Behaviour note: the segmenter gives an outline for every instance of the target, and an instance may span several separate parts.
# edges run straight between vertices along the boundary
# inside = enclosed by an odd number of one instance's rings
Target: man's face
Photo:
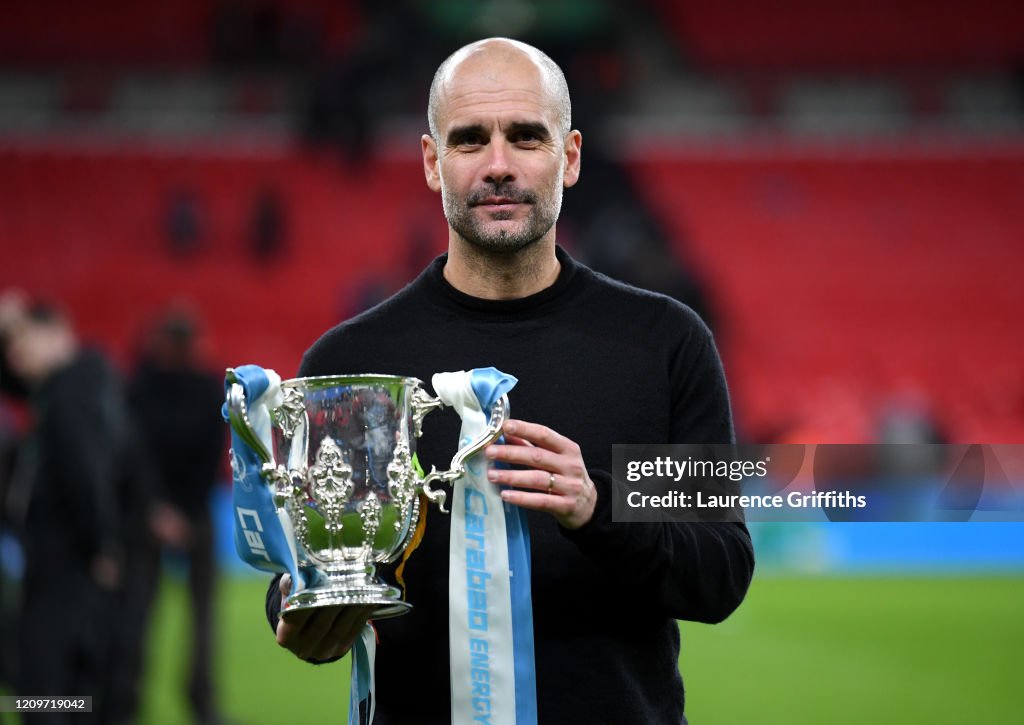
[[[576,183],[579,166],[579,132],[572,132],[565,139],[559,126],[555,100],[545,85],[541,71],[528,59],[504,63],[470,58],[457,67],[446,86],[438,117],[438,143],[428,136],[423,137],[424,159],[429,187],[441,192],[445,216],[452,230],[468,242],[487,251],[512,253],[552,234],[560,211],[563,187]]]

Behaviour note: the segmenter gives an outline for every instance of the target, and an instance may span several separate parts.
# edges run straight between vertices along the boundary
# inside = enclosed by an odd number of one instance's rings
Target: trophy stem
[[[282,611],[282,616],[287,616],[293,612],[315,608],[337,606],[374,606],[370,619],[382,619],[401,615],[411,609],[411,605],[402,600],[400,590],[396,587],[385,584],[378,580],[374,573],[374,567],[352,561],[353,567],[327,572],[328,576],[317,583],[293,594],[286,599]]]

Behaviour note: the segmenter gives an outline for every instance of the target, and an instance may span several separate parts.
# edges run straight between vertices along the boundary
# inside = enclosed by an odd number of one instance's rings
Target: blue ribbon
[[[533,630],[530,538],[526,510],[506,503],[503,507],[504,513],[510,575],[510,589],[515,676],[516,725],[533,725],[537,724],[535,659]],[[492,367],[473,369],[470,375],[470,386],[489,418],[492,405],[515,386],[517,379]],[[497,442],[504,443],[503,437]]]
[[[360,725],[361,720],[360,713],[363,703],[369,701],[371,694],[371,687],[373,675],[373,671],[365,643],[362,634],[356,638],[351,649],[352,657],[351,666],[349,706],[349,725]],[[369,712],[366,718],[369,719]]]
[[[270,489],[260,472],[263,462],[255,450],[239,436],[232,426],[232,465],[233,481],[232,492],[234,516],[234,544],[239,557],[249,565],[260,570],[291,573],[294,588],[303,583],[288,538],[280,522]],[[234,369],[235,376],[243,388],[249,409],[269,389],[270,381],[264,368],[254,365],[246,365]],[[229,421],[226,402],[222,409],[224,419]],[[263,442],[271,451],[271,441]],[[231,384],[225,380],[225,392]]]

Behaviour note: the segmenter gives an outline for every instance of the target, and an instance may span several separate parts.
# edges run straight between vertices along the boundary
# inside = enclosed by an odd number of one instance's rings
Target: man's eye
[[[476,134],[469,134],[461,138],[458,145],[465,146],[475,146],[482,145],[483,141],[482,137]]]

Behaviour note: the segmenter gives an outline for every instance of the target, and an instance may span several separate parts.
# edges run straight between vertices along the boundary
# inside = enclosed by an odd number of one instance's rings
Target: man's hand
[[[501,469],[493,468],[488,472],[489,480],[499,485],[512,487],[501,491],[503,500],[521,507],[551,513],[562,526],[569,529],[576,529],[589,522],[593,514],[597,498],[596,489],[586,470],[579,445],[573,441],[544,426],[519,420],[509,420],[504,423],[505,445],[491,444],[485,451],[487,457],[493,460],[525,466],[530,470]]]
[[[334,659],[345,655],[360,635],[374,608],[370,606],[351,606],[347,607],[322,607],[299,611],[280,618],[276,630],[277,643],[303,660],[321,662]],[[284,574],[279,582],[282,608],[286,597],[291,593],[292,582],[289,574]]]

